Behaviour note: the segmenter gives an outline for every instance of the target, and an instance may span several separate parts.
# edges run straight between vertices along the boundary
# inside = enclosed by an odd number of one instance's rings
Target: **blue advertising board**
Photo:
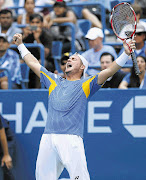
[[[84,140],[88,169],[92,180],[146,180],[146,126],[146,90],[133,89],[123,90],[118,90],[114,89],[110,90],[106,89],[101,89],[92,97],[88,103],[85,120]],[[12,128],[15,133],[17,145],[16,180],[35,180],[35,166],[41,135],[43,132],[45,126],[47,114],[48,91],[44,89],[40,89],[38,90],[12,90],[0,91],[0,113],[9,120]],[[61,177],[68,177],[68,173],[64,172]]]

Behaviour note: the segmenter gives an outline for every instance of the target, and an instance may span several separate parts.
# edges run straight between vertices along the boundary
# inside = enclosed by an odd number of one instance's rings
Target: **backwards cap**
[[[88,68],[88,61],[81,55],[77,53],[75,54],[80,58],[82,62],[85,67],[83,74],[83,78],[87,77],[85,75],[85,74]]]

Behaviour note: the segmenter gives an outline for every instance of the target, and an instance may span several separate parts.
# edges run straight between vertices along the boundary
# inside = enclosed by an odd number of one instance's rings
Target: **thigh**
[[[86,160],[84,148],[83,141],[79,136],[73,135],[62,135],[62,140],[59,140],[58,143],[57,147],[58,153],[60,157],[62,162],[66,168],[70,176],[71,180],[79,179],[80,180],[90,180],[89,173],[88,173]]]
[[[36,180],[46,180],[50,179],[53,180],[57,180],[61,173],[63,169],[63,166],[58,157],[58,155],[54,149],[51,138],[51,135],[47,134],[43,134],[41,140],[40,144],[39,149],[37,160],[36,167]]]

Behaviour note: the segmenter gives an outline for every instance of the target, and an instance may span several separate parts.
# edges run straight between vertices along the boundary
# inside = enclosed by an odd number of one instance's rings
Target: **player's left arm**
[[[103,70],[99,73],[97,83],[99,84],[103,84],[108,78],[112,76],[122,67],[123,67],[128,60],[129,59],[130,51],[125,42],[123,44],[125,50],[124,53],[119,56],[110,66],[110,67],[104,70]],[[127,44],[129,45],[131,49],[135,49],[136,48],[135,46],[135,42],[136,41],[132,40]]]

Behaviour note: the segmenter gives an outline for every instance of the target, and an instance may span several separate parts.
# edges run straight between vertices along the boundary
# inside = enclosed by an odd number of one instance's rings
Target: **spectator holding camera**
[[[51,56],[52,38],[50,31],[47,29],[43,28],[43,18],[40,14],[36,13],[31,15],[30,16],[30,22],[29,26],[25,27],[23,30],[23,42],[28,43],[40,43],[44,46],[45,52],[45,67],[51,71],[53,71],[54,70],[53,61],[50,57]],[[36,58],[40,60],[40,49],[38,48],[31,48],[29,49],[32,54],[35,55]],[[31,88],[36,88],[40,87],[40,83],[39,85],[34,81],[34,77],[33,77],[29,79],[31,80],[30,81],[29,86]],[[37,78],[36,75],[35,77]],[[33,75],[34,76],[34,72]]]

